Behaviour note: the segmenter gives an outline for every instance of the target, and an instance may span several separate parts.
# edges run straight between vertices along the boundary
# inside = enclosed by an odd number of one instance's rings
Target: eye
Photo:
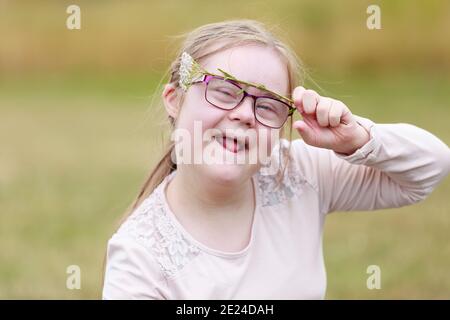
[[[229,90],[221,88],[217,89],[219,92],[229,96],[232,96],[233,94],[234,93],[229,91]]]
[[[274,111],[274,107],[269,105],[264,105],[260,104],[256,106],[258,107],[256,108],[261,109],[267,111],[272,111],[272,112]]]

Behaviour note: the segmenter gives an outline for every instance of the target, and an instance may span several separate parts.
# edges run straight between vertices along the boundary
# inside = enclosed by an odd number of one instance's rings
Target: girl
[[[179,151],[173,142],[148,178],[124,222],[108,242],[103,299],[323,299],[325,294],[326,279],[322,250],[322,232],[326,215],[334,211],[373,210],[411,205],[425,199],[450,171],[450,150],[443,142],[429,132],[410,124],[376,124],[368,119],[354,115],[344,103],[298,86],[301,69],[296,55],[261,24],[251,20],[236,20],[205,25],[189,33],[171,69],[171,80],[164,88],[162,98],[173,130],[188,133],[193,139]],[[283,139],[285,123],[298,130],[303,139]],[[302,120],[292,122],[293,111],[301,113]],[[240,156],[248,156],[245,163],[232,162]],[[201,161],[190,161],[191,150],[195,157],[200,154]],[[256,161],[249,161],[250,155],[256,153]]]

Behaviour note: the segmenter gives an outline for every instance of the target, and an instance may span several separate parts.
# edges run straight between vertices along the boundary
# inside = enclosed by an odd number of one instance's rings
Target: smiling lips
[[[248,145],[246,141],[235,137],[234,138],[225,136],[216,136],[215,138],[219,144],[220,144],[226,149],[231,152],[236,153],[240,151],[248,149]]]

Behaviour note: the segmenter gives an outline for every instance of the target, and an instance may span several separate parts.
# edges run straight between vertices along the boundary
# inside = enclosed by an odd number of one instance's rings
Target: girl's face
[[[183,103],[179,110],[170,107],[168,86],[163,95],[168,113],[176,119],[176,129],[190,134],[191,164],[180,164],[178,158],[178,167],[187,166],[201,176],[222,184],[234,184],[242,182],[251,177],[260,168],[262,159],[266,160],[279,136],[280,130],[267,127],[257,121],[254,114],[253,107],[254,99],[248,96],[235,108],[231,110],[225,110],[217,108],[205,100],[206,83],[198,83],[191,86],[186,93]],[[219,68],[231,74],[237,79],[253,83],[263,84],[267,88],[284,95],[288,94],[288,78],[286,66],[274,50],[260,45],[246,45],[239,47],[227,49],[212,55],[200,62],[205,69],[216,74],[220,74]],[[265,92],[255,87],[238,84],[249,93],[255,95],[265,95]],[[194,163],[194,157],[200,158],[200,163]],[[256,156],[256,161],[251,159],[251,154]]]

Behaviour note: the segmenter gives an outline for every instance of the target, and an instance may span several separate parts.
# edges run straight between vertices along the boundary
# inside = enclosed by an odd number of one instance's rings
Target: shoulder
[[[333,171],[336,163],[342,161],[333,150],[311,146],[306,143],[301,139],[296,139],[290,142],[290,152],[289,150],[290,161],[295,169],[301,173],[311,186],[318,190],[320,184],[318,180],[320,175],[326,175]]]
[[[300,196],[304,188],[307,187],[317,190],[317,185],[311,176],[303,162],[308,162],[308,158],[312,157],[308,153],[310,152],[303,141],[299,139],[291,141],[284,139],[280,139],[278,143],[273,148],[269,163],[262,166],[257,178],[259,190],[261,194],[262,206],[268,206],[282,203],[291,198]]]
[[[161,190],[162,185],[159,185],[150,196],[145,199],[125,221],[109,241],[109,245],[113,244],[125,250],[132,247],[141,251],[151,259],[157,266],[162,275],[167,278],[174,275],[199,253],[199,249],[184,237],[182,233],[173,222],[166,212],[166,208]]]

